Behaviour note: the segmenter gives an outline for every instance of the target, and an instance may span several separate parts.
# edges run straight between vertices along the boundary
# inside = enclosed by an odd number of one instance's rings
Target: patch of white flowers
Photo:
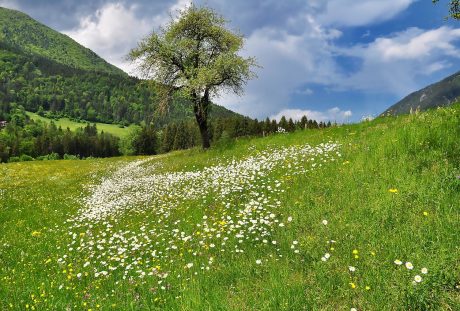
[[[240,160],[227,160],[199,169],[165,172],[159,159],[155,157],[133,162],[119,169],[96,185],[91,187],[89,195],[82,199],[83,206],[76,215],[67,221],[69,242],[64,253],[58,261],[62,265],[72,263],[79,278],[87,276],[106,277],[115,274],[122,278],[141,278],[153,276],[162,281],[172,274],[178,277],[184,274],[184,269],[195,273],[209,270],[220,253],[242,254],[250,247],[279,247],[272,237],[273,231],[287,228],[292,220],[291,216],[282,218],[280,196],[284,191],[286,181],[294,175],[306,173],[340,157],[339,144],[331,142],[312,147],[308,144],[283,148],[273,148],[260,151],[251,150],[252,155]],[[291,246],[295,253],[299,253],[297,247],[298,241],[294,241]],[[256,265],[263,262],[258,259]]]

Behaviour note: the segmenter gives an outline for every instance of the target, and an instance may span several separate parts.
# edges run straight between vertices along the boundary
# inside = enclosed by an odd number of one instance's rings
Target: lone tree
[[[450,0],[449,10],[449,14],[451,18],[455,19],[460,20],[460,0]],[[435,3],[439,2],[439,0],[432,0],[433,3]]]
[[[257,66],[255,58],[244,58],[238,54],[244,43],[243,36],[226,29],[227,20],[210,8],[191,6],[180,12],[177,18],[173,18],[165,28],[161,28],[144,39],[129,53],[128,58],[132,61],[137,63],[140,70],[145,76],[156,81],[161,99],[161,107],[170,103],[172,93],[178,91],[191,101],[195,117],[200,130],[203,149],[210,148],[210,140],[208,128],[208,116],[212,96],[218,96],[221,92],[228,91],[241,95],[247,81],[255,77],[252,69]]]

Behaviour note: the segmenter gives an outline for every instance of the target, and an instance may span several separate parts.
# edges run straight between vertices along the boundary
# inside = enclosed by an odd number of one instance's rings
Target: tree
[[[449,13],[450,17],[455,19],[460,20],[460,0],[450,0],[449,11]],[[432,0],[434,2],[432,3],[436,3],[440,1],[438,0]]]
[[[130,51],[128,59],[138,62],[138,67],[145,76],[156,81],[162,101],[162,106],[169,104],[173,91],[179,91],[191,101],[195,118],[200,130],[203,149],[210,148],[210,140],[208,128],[208,115],[212,96],[216,96],[225,91],[231,91],[241,96],[245,83],[256,76],[251,69],[257,66],[254,58],[245,58],[238,55],[244,43],[242,35],[232,32],[226,28],[226,20],[210,8],[191,5],[179,13],[178,18],[172,19],[168,25],[142,40],[137,47]]]

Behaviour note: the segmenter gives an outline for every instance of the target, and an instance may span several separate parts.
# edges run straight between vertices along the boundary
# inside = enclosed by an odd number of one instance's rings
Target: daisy
[[[406,262],[405,265],[406,268],[410,270],[412,270],[414,267],[412,263],[410,262]]]

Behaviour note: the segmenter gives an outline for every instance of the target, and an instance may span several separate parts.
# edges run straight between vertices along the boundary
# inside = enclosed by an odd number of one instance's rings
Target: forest
[[[157,130],[153,124],[140,126],[130,132],[128,136],[122,139],[109,133],[99,132],[95,124],[88,123],[76,131],[72,131],[58,127],[52,122],[48,124],[30,119],[27,115],[23,106],[15,104],[3,105],[2,113],[9,116],[7,121],[0,123],[0,162],[9,162],[39,160],[74,159],[81,159],[93,157],[109,157],[121,155],[149,155],[191,148],[200,145],[200,136],[198,128],[193,120],[184,120],[170,123]],[[305,116],[299,121],[295,122],[291,119],[287,120],[284,116],[279,122],[268,119],[261,121],[238,117],[222,118],[216,118],[211,121],[211,140],[219,145],[228,144],[239,137],[250,136],[265,136],[277,133],[281,134],[303,129],[319,129],[332,126],[330,122],[326,123],[309,120]]]
[[[149,123],[154,122],[157,128],[172,121],[193,116],[185,99],[176,96],[166,113],[158,113],[156,107],[157,100],[154,86],[150,83],[135,78],[101,72],[86,71],[63,65],[40,56],[24,54],[19,50],[0,41],[0,119],[8,120],[9,103],[15,103],[23,106],[27,111],[38,112],[48,112],[56,116],[65,116],[78,120],[84,120],[95,122],[126,124],[145,122]],[[212,105],[212,114],[216,116],[228,116],[235,114],[221,106]]]
[[[67,66],[36,54],[24,53],[21,49],[0,40],[0,162],[8,162],[21,160],[102,157],[122,155],[156,154],[199,146],[200,136],[188,100],[175,94],[167,111],[160,112],[157,106],[158,100],[154,86],[150,82],[131,77],[100,71],[90,71]],[[291,132],[297,129],[314,128],[322,128],[332,125],[303,118],[297,122],[283,118],[278,122],[274,120],[259,121],[244,117],[220,106],[212,105],[210,117],[210,135],[213,142],[224,143],[236,138],[246,136],[263,136],[279,132]],[[68,117],[76,121],[87,122],[87,125],[74,132],[64,128],[60,128],[53,124],[46,124],[29,119],[25,111],[35,112],[42,116],[54,119]],[[126,138],[121,139],[107,133],[99,132],[93,122],[100,122],[125,126],[136,123],[139,127]]]
[[[130,132],[128,136],[122,139],[109,133],[99,132],[95,124],[88,123],[76,131],[72,131],[58,127],[52,122],[48,124],[40,121],[34,121],[27,116],[23,105],[11,104],[8,111],[9,121],[0,124],[0,162],[8,162],[38,160],[73,159],[81,159],[95,157],[108,157],[122,155],[149,155],[191,148],[200,145],[200,136],[198,128],[193,119],[172,122],[158,129],[152,124],[139,126]],[[277,133],[281,134],[303,129],[318,129],[333,126],[330,122],[326,123],[309,120],[304,116],[300,121],[295,122],[291,119],[281,118],[279,122],[268,119],[261,121],[236,116],[211,119],[211,139],[218,146],[228,144],[240,137],[251,136],[265,136]]]

